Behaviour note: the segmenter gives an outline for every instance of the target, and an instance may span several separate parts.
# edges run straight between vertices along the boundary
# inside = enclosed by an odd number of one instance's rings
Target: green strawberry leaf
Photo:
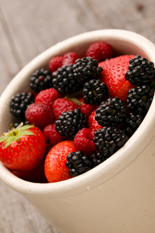
[[[73,97],[71,98],[66,98],[74,102],[79,105],[81,105],[81,102],[77,99]]]

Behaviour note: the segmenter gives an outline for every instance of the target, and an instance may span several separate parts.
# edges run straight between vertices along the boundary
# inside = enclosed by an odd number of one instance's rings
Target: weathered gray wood
[[[112,28],[131,30],[140,34],[146,37],[155,43],[155,22],[154,17],[155,7],[154,0],[75,0],[77,1],[69,0],[43,0],[45,1],[37,0],[30,1],[26,0],[0,0],[0,94],[15,75],[25,65],[36,56],[46,49],[58,42],[77,34],[92,30]],[[50,224],[19,194],[8,187],[4,183],[0,181],[0,233],[57,233]]]

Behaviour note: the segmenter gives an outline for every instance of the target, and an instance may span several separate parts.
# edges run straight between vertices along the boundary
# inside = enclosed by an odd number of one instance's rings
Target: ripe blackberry
[[[37,93],[38,93],[42,90],[48,89],[52,87],[53,87],[52,79],[52,75],[49,70],[42,68],[37,70],[31,75],[30,80],[30,88],[36,92]]]
[[[94,133],[94,137],[93,140],[99,152],[101,152],[104,157],[107,158],[109,157],[120,148],[123,146],[128,139],[128,137],[123,131],[118,129],[113,126],[109,127],[104,127],[100,129]]]
[[[154,94],[154,89],[146,85],[142,85],[144,86],[138,86],[129,90],[127,100],[127,104],[131,112],[134,112],[139,114],[144,115],[146,114],[151,104]]]
[[[101,103],[101,104],[96,111],[96,114],[95,119],[98,123],[99,125],[106,126],[116,126],[121,123],[122,123],[126,115],[126,106],[124,102],[117,97],[113,98],[106,99],[108,100]]]
[[[84,155],[85,154],[81,151],[75,151],[77,152],[72,152],[66,156],[68,157],[67,158],[66,167],[69,168],[69,174],[73,177],[77,176],[86,172],[92,168],[92,163],[90,158]]]
[[[129,61],[129,67],[128,65],[129,70],[126,72],[125,76],[126,80],[130,81],[131,84],[139,85],[150,84],[153,80],[155,77],[155,72],[154,63],[150,61],[149,61],[145,58],[144,58],[139,55],[138,55]]]
[[[59,116],[57,121],[55,122],[56,126],[56,130],[60,135],[65,136],[66,136],[71,139],[72,138],[73,138],[78,131],[83,128],[87,127],[87,123],[86,116],[79,110],[81,109],[74,109],[76,110],[65,112],[64,112]]]
[[[91,105],[99,105],[104,99],[105,101],[106,95],[107,97],[108,90],[107,86],[106,86],[103,81],[102,83],[100,80],[93,79],[89,81],[84,84],[83,92],[84,102]]]
[[[25,112],[27,108],[30,104],[34,103],[34,95],[32,93],[28,93],[22,92],[24,93],[19,93],[12,97],[10,104],[10,112],[16,117],[22,119],[20,120],[25,120]]]
[[[54,88],[58,90],[60,93],[65,94],[72,93],[78,91],[83,88],[84,83],[90,80],[91,79],[98,78],[102,70],[102,68],[100,67],[98,67],[98,61],[92,58],[88,57],[87,58],[77,59],[75,62],[75,64],[71,64],[66,66],[60,67],[57,71],[53,73],[53,84]]]
[[[129,137],[133,135],[133,134],[139,126],[143,120],[144,118],[145,117],[139,114],[133,113],[131,112],[128,117],[127,117],[123,126],[123,129],[125,132]]]
[[[91,156],[92,166],[93,167],[95,167],[105,161],[109,156],[108,157],[103,154],[99,152],[96,153]]]

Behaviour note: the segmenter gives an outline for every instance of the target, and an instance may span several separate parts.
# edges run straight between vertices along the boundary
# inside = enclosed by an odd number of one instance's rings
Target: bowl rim
[[[45,183],[45,184],[29,182],[21,179],[12,174],[7,168],[0,163],[0,179],[8,185],[14,189],[22,193],[28,193],[42,195],[42,194],[53,195],[53,198],[57,198],[67,196],[76,195],[79,193],[85,192],[98,186],[99,188],[101,183],[106,182],[126,167],[135,160],[151,139],[145,136],[152,130],[153,122],[155,119],[155,111],[152,110],[155,108],[155,99],[154,97],[149,110],[143,121],[139,127],[133,135],[122,148],[117,151],[114,155],[109,158],[101,164],[87,172],[77,177],[72,178],[64,181],[53,183]],[[125,30],[115,29],[104,29],[102,30],[98,30],[87,32],[77,35],[58,43],[45,51],[39,55],[26,65],[15,77],[8,85],[2,94],[0,100],[0,104],[2,111],[7,97],[8,92],[12,90],[12,85],[18,85],[24,79],[26,75],[32,72],[36,66],[41,65],[43,61],[51,59],[51,53],[53,57],[54,56],[62,51],[65,46],[66,49],[73,45],[73,47],[76,43],[81,44],[87,41],[91,42],[96,41],[103,38],[104,42],[110,38],[113,40],[124,41],[140,48],[143,46],[142,50],[147,54],[151,61],[155,62],[155,47],[153,43],[146,38],[134,32],[129,31]],[[135,156],[135,147],[131,147],[134,142],[140,148]],[[1,114],[0,116],[0,129],[2,124],[1,120]],[[152,137],[153,137],[155,133],[152,133]],[[18,81],[21,76],[20,82]],[[2,112],[0,110],[0,115]]]

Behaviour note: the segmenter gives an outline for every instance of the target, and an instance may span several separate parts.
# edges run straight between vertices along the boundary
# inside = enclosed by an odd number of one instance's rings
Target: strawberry
[[[104,61],[104,60],[112,57],[113,53],[113,49],[112,49],[111,45],[108,44],[108,43],[101,41],[100,42],[96,42],[90,45],[86,52],[86,57],[92,57],[98,61],[99,62]]]
[[[24,172],[31,172],[35,170],[41,163],[44,157],[44,155],[46,148],[46,142],[42,132],[37,128],[32,125],[26,125],[24,126],[20,125],[20,126],[14,129],[13,129],[7,133],[4,133],[2,137],[0,137],[0,161],[8,168],[12,170]]]
[[[76,151],[73,141],[67,140],[66,140],[55,145],[49,152],[46,157],[45,162],[44,169],[45,171],[45,175],[49,183],[61,181],[68,179],[72,177],[69,175],[69,170],[66,166],[67,156],[69,153],[74,152]]]
[[[45,90],[40,91],[38,95],[37,95],[35,99],[35,103],[40,104],[45,104],[50,106],[51,108],[53,105],[54,101],[58,98],[60,98],[60,95],[58,91],[54,88],[50,88]]]
[[[92,130],[94,132],[100,129],[101,127],[102,129],[102,126],[98,124],[99,123],[95,120],[96,110],[94,110],[90,115],[88,119],[88,128]]]
[[[93,141],[94,133],[93,131],[87,128],[82,128],[84,129],[79,130],[77,134],[75,136],[73,141],[74,143],[74,145],[77,151],[81,151],[87,156],[89,156],[96,152],[96,147]]]
[[[51,72],[52,73],[56,71],[56,70],[62,66],[63,56],[55,56],[57,57],[53,57],[50,61],[49,64],[49,68]]]
[[[52,124],[55,122],[55,117],[53,111],[53,109],[49,106],[47,105],[34,103],[34,104],[29,105],[25,113],[26,118],[30,124],[33,124],[41,130],[43,130],[47,125]]]
[[[74,64],[77,59],[79,58],[77,54],[73,52],[69,52],[65,54],[64,53],[63,62],[62,60],[62,65],[65,65]]]
[[[91,113],[96,107],[95,105],[91,105],[84,103],[83,97],[81,98],[79,98],[79,100],[81,103],[80,108],[81,112],[87,116],[88,117],[89,117]]]
[[[133,55],[124,55],[99,63],[99,66],[103,68],[102,72],[101,73],[101,81],[105,83],[108,88],[109,93],[109,97],[118,97],[125,102],[126,102],[129,89],[133,88],[134,87],[130,82],[125,79],[125,75],[128,69],[129,61],[131,58],[136,57]]]
[[[74,102],[75,100],[75,98],[73,98],[74,101],[73,101],[70,99],[62,98],[58,98],[58,99],[54,101],[53,108],[53,109],[56,119],[57,120],[60,115],[64,112],[72,111],[78,108],[80,108],[80,100],[79,102],[76,98],[77,103]]]

